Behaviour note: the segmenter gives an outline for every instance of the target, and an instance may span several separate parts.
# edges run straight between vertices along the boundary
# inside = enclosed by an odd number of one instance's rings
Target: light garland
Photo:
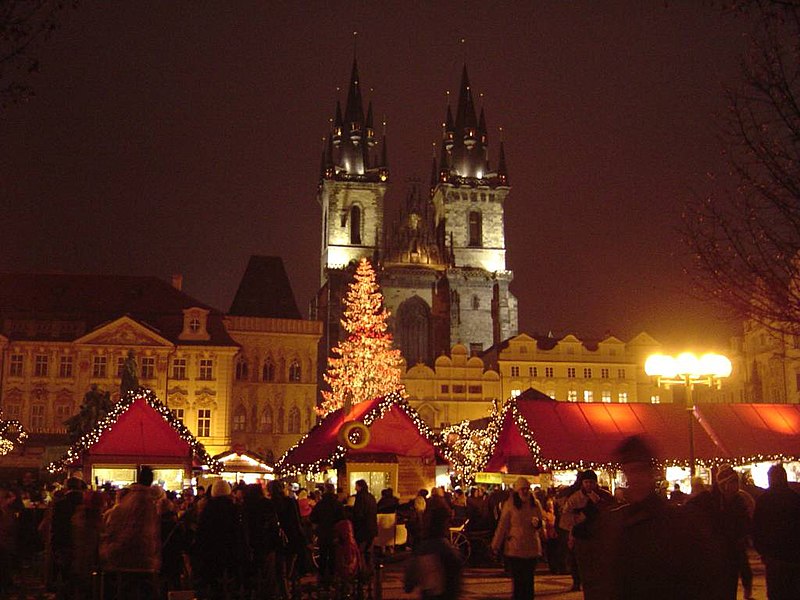
[[[193,455],[197,457],[201,465],[206,466],[211,473],[220,473],[223,469],[223,465],[209,455],[204,447],[189,430],[157,397],[151,390],[143,388],[128,391],[115,405],[108,415],[99,421],[93,429],[82,436],[70,447],[62,458],[49,464],[46,469],[51,473],[57,473],[65,470],[81,458],[92,446],[98,442],[103,434],[111,431],[118,420],[137,400],[142,399],[153,409],[172,427],[182,440],[188,443],[192,451]]]
[[[330,420],[343,422],[342,416],[343,408],[327,415],[324,420],[309,431],[294,445],[288,449],[275,465],[275,471],[282,477],[302,475],[310,476],[321,472],[345,459],[349,450],[339,443],[334,449],[329,455],[308,463],[291,464],[291,458],[298,448],[302,447],[313,434]],[[443,444],[417,412],[399,392],[393,392],[379,399],[375,406],[365,413],[360,420],[366,427],[370,427],[373,423],[381,419],[394,407],[404,412],[414,425],[420,435],[433,446],[435,452],[450,462],[454,462],[449,448]]]
[[[13,451],[16,446],[24,443],[28,436],[26,432],[19,421],[15,419],[7,420],[2,420],[2,411],[0,408],[0,457]]]
[[[351,283],[344,302],[345,308],[341,325],[348,334],[347,338],[331,350],[327,368],[323,376],[331,390],[322,390],[324,400],[316,409],[319,416],[325,416],[348,404],[353,405],[392,393],[398,393],[405,397],[405,389],[402,383],[402,359],[400,350],[392,347],[392,336],[388,329],[387,321],[389,314],[384,305],[384,301],[373,267],[366,258],[362,258],[357,267],[355,281]]]

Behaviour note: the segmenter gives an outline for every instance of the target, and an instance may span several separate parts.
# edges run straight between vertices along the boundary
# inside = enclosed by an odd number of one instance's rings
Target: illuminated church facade
[[[372,103],[364,110],[358,67],[354,60],[345,108],[338,102],[322,158],[317,198],[321,211],[320,287],[312,317],[324,322],[322,354],[339,341],[342,304],[356,262],[364,256],[374,263],[390,315],[390,324],[396,344],[410,368],[417,364],[432,366],[438,356],[448,354],[453,346],[460,343],[474,355],[518,333],[517,300],[508,288],[514,274],[506,267],[504,206],[510,190],[503,145],[499,144],[496,162],[489,162],[489,142],[484,111],[477,113],[466,67],[463,71],[456,110],[447,105],[439,159],[434,158],[429,189],[410,188],[397,221],[388,226],[384,203],[390,180],[385,132],[379,139],[375,129]]]

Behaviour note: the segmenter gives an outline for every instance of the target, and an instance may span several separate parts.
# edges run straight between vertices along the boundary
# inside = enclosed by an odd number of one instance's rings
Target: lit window
[[[583,398],[584,402],[590,403],[594,401],[593,391],[589,390],[584,390],[583,394]]]
[[[611,392],[609,391],[602,391],[601,394],[601,398],[602,402],[606,403],[610,403],[612,401]]]
[[[628,393],[626,392],[619,392],[618,397],[619,404],[620,403],[627,403],[628,401]]]
[[[244,406],[239,406],[236,410],[233,417],[233,431],[237,432],[241,432],[245,431],[246,427],[246,410]]]
[[[651,395],[650,400],[652,404],[660,404],[660,396],[658,395]]]
[[[511,369],[511,376],[515,377],[519,376],[520,370],[518,366],[512,366]]]
[[[519,389],[512,389],[511,392],[511,397],[514,398],[518,397],[521,393],[521,390]]]
[[[583,374],[584,378],[592,378],[592,369],[590,368],[584,368],[583,370]]]
[[[552,367],[545,367],[545,376],[548,377],[553,377],[554,375],[554,368]]]
[[[140,374],[142,379],[153,379],[155,376],[155,357],[143,357],[141,360],[140,370]]]
[[[37,430],[42,430],[45,426],[45,406],[42,404],[35,404],[31,406],[31,410],[30,425],[32,429]]]
[[[23,374],[24,359],[22,354],[13,354],[10,356],[9,367],[9,375],[15,377],[21,377]]]
[[[59,373],[59,378],[71,378],[73,375],[73,356],[63,356],[60,358]]]
[[[95,356],[93,360],[93,364],[92,375],[95,378],[103,378],[107,377],[107,358],[104,356]]]
[[[203,380],[213,380],[213,359],[200,359],[199,364],[199,374],[198,379]]]
[[[201,320],[197,317],[192,317],[189,322],[189,330],[193,333],[198,333],[201,328]]]
[[[34,377],[48,377],[48,355],[35,355],[34,372]]]
[[[299,361],[295,360],[291,364],[289,368],[289,382],[301,382],[301,367]]]
[[[174,358],[172,365],[172,378],[178,380],[183,380],[187,379],[187,360],[184,358]]]
[[[259,422],[259,428],[260,432],[265,433],[273,433],[273,414],[272,410],[270,406],[266,406],[261,414]]]
[[[211,409],[198,409],[197,428],[197,433],[198,437],[207,437],[210,435],[211,421]]]
[[[556,396],[556,394],[555,390],[551,390],[553,389],[549,390],[548,390],[547,394],[550,398],[555,400]]]
[[[576,376],[576,368],[572,367],[568,367],[567,370],[567,376],[570,378],[575,378]]]
[[[569,390],[568,393],[567,400],[570,402],[577,402],[578,400],[578,395],[577,390]]]
[[[183,421],[184,417],[184,409],[182,408],[173,408],[175,409],[171,409],[173,416],[181,421]]]
[[[610,377],[610,373],[608,368],[601,368],[601,378],[606,379],[607,379]]]

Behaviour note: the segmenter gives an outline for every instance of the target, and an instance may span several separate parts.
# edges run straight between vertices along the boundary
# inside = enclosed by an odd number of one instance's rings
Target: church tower
[[[455,118],[448,104],[444,123],[441,152],[436,179],[431,182],[436,233],[439,244],[445,248],[450,258],[447,273],[450,291],[450,344],[461,343],[475,351],[487,348],[493,344],[517,334],[518,322],[517,301],[508,288],[514,274],[507,269],[505,260],[504,205],[510,190],[503,144],[501,140],[495,167],[490,163],[488,136],[485,115],[482,108],[477,116],[466,66],[464,65]]]
[[[364,257],[374,261],[380,258],[380,248],[383,238],[384,197],[387,187],[388,171],[385,133],[380,143],[376,140],[372,103],[370,102],[365,116],[357,63],[354,58],[344,115],[337,99],[335,114],[322,156],[318,200],[322,210],[321,266],[320,279],[321,286],[326,285],[331,270],[341,270]]]

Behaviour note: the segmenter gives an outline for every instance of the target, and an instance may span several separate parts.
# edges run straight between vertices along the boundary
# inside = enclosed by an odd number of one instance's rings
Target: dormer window
[[[209,310],[198,307],[192,307],[183,310],[184,317],[183,322],[183,328],[179,337],[183,340],[209,341],[210,337],[207,326]]]

